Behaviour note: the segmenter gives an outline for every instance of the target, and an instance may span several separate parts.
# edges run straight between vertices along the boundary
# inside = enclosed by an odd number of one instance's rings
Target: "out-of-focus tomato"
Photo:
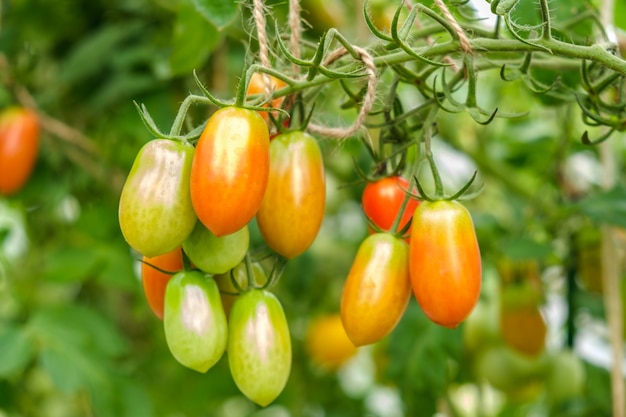
[[[585,368],[581,359],[573,352],[569,350],[563,350],[554,354],[548,366],[546,378],[546,391],[551,402],[558,403],[573,398],[582,394],[585,386]]]
[[[251,77],[248,86],[247,95],[265,94],[265,77],[269,77],[270,88],[272,92],[283,88],[287,86],[287,84],[278,78],[265,74],[255,73]],[[281,108],[285,97],[279,97],[274,99],[269,103],[265,105],[266,107]],[[259,112],[265,121],[269,122],[268,112]],[[272,115],[276,118],[276,113]]]
[[[340,314],[330,314],[317,317],[311,321],[307,330],[306,339],[306,344],[307,350],[312,361],[317,365],[325,369],[332,370],[336,370],[349,359],[357,353],[357,348],[348,337],[344,328]]]
[[[7,195],[14,194],[22,188],[30,177],[34,167],[39,147],[39,119],[36,113],[28,109],[17,107],[11,107],[4,110],[0,115],[0,194]]]
[[[544,350],[547,328],[544,320],[538,307],[533,305],[517,307],[509,307],[502,305],[500,315],[500,331],[505,342],[512,348],[521,353],[532,356],[538,355]]]
[[[482,267],[479,247],[470,213],[462,204],[454,201],[439,201],[431,202],[425,201],[418,206],[413,216],[409,262],[411,280],[414,294],[420,306],[429,319],[440,325],[454,329],[469,315],[476,304],[480,293],[482,277]]]
[[[197,144],[191,171],[191,197],[196,214],[202,223],[217,237],[234,233],[247,224],[257,212],[266,189],[269,175],[269,135],[267,126],[263,119],[254,111],[233,107],[226,107],[215,112],[210,118]]]
[[[121,193],[119,205],[119,221],[121,230],[128,244],[144,256],[152,257],[169,252],[180,246],[192,231],[197,220],[191,201],[189,183],[194,147],[186,142],[163,139],[155,139],[144,145],[137,155]]]
[[[377,342],[390,333],[397,324],[405,311],[411,295],[411,286],[408,268],[408,258],[409,248],[406,242],[387,233],[378,233],[368,236],[360,245],[345,283],[341,300],[341,315],[343,324],[347,334],[352,342],[357,346],[361,346]]]
[[[220,295],[222,300],[222,304],[226,314],[229,318],[232,305],[239,295],[231,295],[240,292],[232,282],[233,278],[241,290],[246,291],[248,288],[248,273],[245,260],[226,273],[215,275],[214,278],[220,290]],[[267,282],[267,276],[261,264],[254,262],[251,263],[252,271],[252,282],[254,286],[260,288]]]
[[[226,348],[228,336],[228,325],[220,300],[218,287],[214,280],[198,271],[181,271],[172,277],[166,287],[164,315],[164,330],[166,341],[171,352],[178,362],[191,369],[204,373],[214,365],[222,356]]]
[[[281,304],[273,294],[265,290],[253,289],[248,291],[237,299],[232,307],[230,318],[230,330],[228,342],[228,359],[232,376],[236,384],[242,393],[251,400],[260,405],[265,406],[272,402],[282,391],[288,379],[291,369],[292,354],[289,328]]]
[[[159,268],[165,271],[176,273],[183,269],[182,249],[179,247],[172,251],[152,258],[143,257],[144,262],[141,266],[141,274],[144,293],[147,301],[151,309],[158,319],[163,319],[164,304],[165,292],[166,286],[172,276],[162,272],[145,263],[146,262]]]
[[[407,191],[409,191],[410,184],[408,180],[400,176],[391,176],[367,184],[362,195],[362,207],[365,214],[374,224],[382,230],[393,233],[400,231],[410,221],[415,210],[419,204],[419,200],[412,198],[408,201],[404,211],[397,230],[391,230],[395,220],[398,215]],[[405,240],[409,243],[409,237]],[[412,230],[409,228],[408,233]]]
[[[296,131],[280,135],[273,140],[270,146],[270,173],[267,188],[257,215],[257,221],[263,237],[269,247],[286,258],[292,258],[304,252],[313,242],[320,228],[323,218],[325,206],[325,178],[322,154],[314,138],[303,132]]]
[[[249,247],[249,229],[246,225],[234,233],[218,237],[211,232],[200,222],[198,222],[191,234],[185,241],[183,245],[185,252],[191,261],[196,267],[209,274],[219,274],[224,273],[233,268],[243,260]]]

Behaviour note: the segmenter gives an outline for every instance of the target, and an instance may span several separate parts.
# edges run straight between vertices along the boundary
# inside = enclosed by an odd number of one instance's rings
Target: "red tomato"
[[[270,248],[288,259],[303,253],[313,242],[320,228],[323,218],[325,206],[325,180],[324,167],[321,152],[314,138],[303,132],[296,131],[280,135],[273,140],[270,146],[270,174],[266,191],[257,215],[258,224],[263,237]]]
[[[0,115],[0,194],[9,195],[17,192],[23,187],[31,175],[36,159],[39,146],[39,118],[32,110],[16,107],[12,107],[3,111]]]
[[[341,315],[343,324],[347,334],[356,346],[371,344],[380,340],[392,331],[404,313],[411,295],[411,286],[408,268],[408,258],[409,248],[406,242],[386,233],[377,233],[367,237],[360,246],[344,286],[341,301]]]
[[[463,205],[454,201],[436,201],[434,202],[422,202],[415,211],[413,218],[413,231],[411,235],[409,263],[413,291],[418,302],[424,312],[433,322],[446,327],[455,328],[468,316],[476,304],[480,295],[482,270],[480,252],[471,216]]]
[[[407,190],[409,190],[410,184],[408,180],[399,176],[390,176],[367,184],[362,195],[362,205],[364,213],[371,219],[374,224],[384,231],[394,233],[391,228],[401,208]],[[398,229],[399,232],[410,220],[415,210],[419,204],[419,200],[410,198],[403,213]],[[409,238],[405,239],[408,243]],[[408,233],[410,234],[410,227]]]
[[[269,171],[269,135],[267,125],[256,112],[236,107],[227,107],[219,110],[211,116],[196,146],[191,172],[191,198],[194,209],[201,222],[215,235],[219,237],[238,231],[252,219],[258,210],[267,186]]]
[[[143,262],[141,268],[142,283],[147,301],[156,317],[163,320],[164,300],[166,286],[172,275],[161,272]],[[143,261],[147,262],[165,271],[174,272],[178,272],[183,269],[182,249],[179,247],[170,252],[150,258],[144,256]]]
[[[269,77],[271,89],[272,92],[283,88],[287,86],[287,84],[281,80],[266,74],[254,73],[249,82],[247,91],[247,95],[265,94],[265,76]],[[278,97],[266,104],[265,107],[281,108],[284,98],[285,97]],[[265,121],[269,122],[268,112],[259,112]]]

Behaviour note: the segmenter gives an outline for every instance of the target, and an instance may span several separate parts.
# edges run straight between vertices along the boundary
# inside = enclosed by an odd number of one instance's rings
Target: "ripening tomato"
[[[228,324],[221,303],[218,287],[214,280],[198,271],[182,271],[173,276],[167,284],[165,297],[164,320],[164,334],[170,351],[177,361],[188,368],[204,373],[214,365],[221,357],[226,349],[228,334]]]
[[[36,113],[28,109],[17,107],[9,107],[0,114],[0,194],[7,195],[14,194],[22,188],[29,178],[34,167],[39,147],[39,120]]]
[[[190,235],[183,244],[184,251],[195,266],[205,272],[211,274],[219,274],[224,273],[233,268],[243,260],[249,248],[249,229],[246,225],[234,233],[218,237],[208,230],[201,222],[197,222],[196,226]]]
[[[546,324],[537,305],[531,305],[516,307],[509,307],[502,305],[500,312],[500,330],[503,339],[510,347],[523,354],[531,356],[537,356],[544,350],[547,330]]]
[[[211,116],[197,144],[191,171],[191,197],[194,209],[201,222],[217,237],[234,233],[247,224],[257,212],[266,189],[269,173],[269,135],[267,125],[256,112],[236,107],[227,107],[219,110]]]
[[[411,280],[414,294],[424,313],[434,322],[444,327],[455,328],[469,315],[476,304],[481,291],[482,271],[480,252],[471,215],[463,205],[455,201],[439,201],[431,202],[425,201],[418,206],[413,216],[409,262]]]
[[[410,220],[415,210],[419,204],[419,200],[413,198],[409,198],[397,230],[391,230],[395,220],[398,215],[407,191],[409,190],[410,184],[408,180],[400,176],[391,176],[367,184],[362,195],[362,207],[365,214],[374,224],[382,230],[393,233],[402,230]],[[409,243],[409,237],[405,240]],[[407,234],[410,234],[410,227]]]
[[[215,275],[214,278],[220,290],[220,295],[222,300],[222,304],[227,317],[229,317],[232,306],[238,295],[236,295],[239,291],[232,282],[234,279],[240,289],[244,291],[248,290],[248,272],[246,266],[246,262],[244,261],[226,273]],[[251,264],[252,270],[252,282],[254,286],[261,287],[267,282],[267,276],[261,264],[254,262]]]
[[[172,251],[152,258],[143,257],[144,263],[141,264],[141,274],[144,293],[147,301],[151,309],[158,319],[163,319],[165,291],[166,286],[172,275],[160,271],[145,263],[146,262],[159,268],[165,271],[176,273],[183,269],[182,249],[179,247]]]
[[[119,221],[121,230],[128,244],[144,256],[152,257],[166,253],[180,246],[192,231],[197,220],[191,201],[189,183],[194,147],[187,142],[162,139],[155,139],[144,145],[136,157],[122,190],[119,205]]]
[[[306,335],[306,345],[308,353],[314,363],[325,369],[331,370],[335,370],[356,354],[358,349],[348,337],[344,328],[340,314],[328,314],[314,318],[309,325]]]
[[[237,299],[232,307],[229,323],[230,327],[228,343],[228,357],[231,374],[236,384],[242,393],[251,400],[260,405],[265,406],[272,402],[282,391],[290,375],[292,356],[290,334],[286,318],[279,300],[271,293],[265,290],[253,289],[248,291]]]
[[[367,237],[360,245],[345,283],[341,300],[341,315],[344,327],[348,336],[356,346],[366,345],[379,341],[393,330],[402,316],[408,304],[411,293],[411,286],[408,268],[408,258],[409,248],[407,243],[387,233],[377,233]]]
[[[316,140],[311,136],[298,130],[280,135],[270,143],[270,173],[267,188],[257,215],[257,222],[262,235],[269,247],[286,258],[290,259],[304,252],[314,241],[322,223],[325,206],[325,176],[322,155]]]
[[[287,84],[281,80],[268,74],[254,73],[251,77],[248,86],[247,95],[265,94],[265,77],[269,77],[270,88],[272,92],[283,88],[287,86]],[[265,107],[281,108],[284,100],[284,97],[273,98],[270,103],[266,104]],[[269,122],[268,112],[258,112],[266,122]]]

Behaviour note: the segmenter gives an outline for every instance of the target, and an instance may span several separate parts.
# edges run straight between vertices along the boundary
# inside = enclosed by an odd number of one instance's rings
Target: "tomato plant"
[[[326,193],[324,168],[321,152],[314,138],[300,130],[280,135],[270,143],[270,173],[267,188],[257,215],[257,221],[262,235],[268,246],[281,255],[289,259],[301,254],[311,245],[317,235],[323,219]]]
[[[243,394],[259,405],[265,406],[272,402],[282,391],[290,375],[292,359],[292,354],[289,328],[280,302],[273,294],[265,290],[251,289],[242,295],[235,301],[231,311],[229,324],[230,328],[228,343],[228,359],[232,376],[236,384]]]
[[[196,267],[209,274],[219,274],[227,272],[241,262],[245,256],[249,246],[249,230],[247,224],[234,233],[218,237],[206,228],[201,222],[197,222],[196,226],[190,235],[183,244],[183,248],[191,261]]]
[[[145,144],[138,153],[122,190],[119,203],[119,220],[121,231],[129,245],[144,256],[152,257],[169,252],[182,244],[192,231],[197,220],[191,201],[189,183],[194,147],[186,142],[161,139],[154,139]]]
[[[215,112],[209,119],[196,146],[191,172],[191,197],[194,209],[200,221],[214,234],[219,237],[236,232],[248,223],[257,212],[266,189],[269,172],[269,135],[267,126],[262,118],[254,111],[233,107],[226,107]]]
[[[165,271],[175,273],[183,269],[182,247],[178,247],[170,252],[150,258],[143,256],[141,267],[141,272],[142,284],[147,302],[156,317],[162,320],[164,307],[165,291],[167,285],[172,275],[160,271],[152,266],[153,265]]]
[[[233,283],[233,279],[241,290],[247,290],[249,286],[248,278],[248,273],[245,260],[229,271],[225,273],[215,275],[214,278],[220,290],[220,294],[222,301],[222,305],[228,318],[234,301],[238,298],[239,289]],[[253,275],[251,281],[256,287],[261,287],[267,282],[267,276],[261,264],[254,261],[251,265]]]
[[[39,118],[35,112],[21,107],[10,107],[0,112],[0,194],[9,195],[16,193],[25,185],[31,174],[35,164],[39,147]]]
[[[379,341],[393,330],[402,316],[410,299],[411,289],[408,266],[409,247],[404,241],[386,233],[377,233],[369,236],[361,243],[345,282],[341,299],[341,317],[347,334],[352,342],[357,346],[367,345]]]
[[[480,293],[482,277],[482,268],[480,252],[471,216],[465,207],[458,202],[441,200],[433,202],[423,201],[414,212],[410,245],[409,267],[413,291],[418,302],[424,312],[433,322],[446,327],[455,328],[469,315],[476,304]]]
[[[345,331],[340,314],[327,314],[313,319],[309,324],[306,335],[306,345],[307,351],[313,363],[325,369],[331,370],[335,370],[356,354],[358,349],[352,342]]]
[[[398,226],[398,230],[391,230],[392,227],[399,213],[406,195],[410,188],[410,182],[403,177],[395,175],[395,176],[386,177],[367,184],[364,189],[361,200],[364,213],[375,225],[383,231],[392,232],[398,232],[404,228],[411,219],[415,210],[419,204],[419,200],[410,197],[407,203]],[[410,228],[409,226],[408,233],[410,235]],[[405,239],[408,243],[409,238]]]
[[[224,352],[227,344],[228,330],[227,320],[222,307],[217,285],[213,279],[197,271],[182,271],[173,276],[167,284],[165,296],[164,321],[164,329],[166,341],[172,354],[182,365],[202,373],[206,372],[210,368],[220,359]]]
[[[287,86],[287,84],[278,78],[266,74],[254,73],[251,77],[248,85],[247,94],[250,95],[265,94],[265,77],[268,77],[271,91],[278,90]],[[281,108],[284,101],[284,97],[279,97],[272,100],[264,106],[270,107]],[[258,112],[268,124],[270,120],[268,112]]]

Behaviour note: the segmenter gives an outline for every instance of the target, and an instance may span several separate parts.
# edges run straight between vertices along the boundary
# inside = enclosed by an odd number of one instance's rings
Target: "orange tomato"
[[[247,95],[265,94],[265,77],[269,77],[270,86],[272,92],[279,90],[287,86],[287,84],[281,80],[267,74],[257,73],[253,73],[249,82],[247,91]],[[267,107],[281,108],[285,97],[278,97],[273,99],[268,103],[263,106]],[[269,117],[268,112],[258,112],[266,122],[269,122]],[[277,116],[274,112],[272,116]]]
[[[16,193],[24,186],[33,171],[39,147],[39,120],[37,115],[33,110],[17,107],[11,107],[0,113],[0,194],[9,195]]]
[[[145,295],[149,305],[156,317],[163,320],[165,289],[172,275],[161,272],[146,263],[142,263],[141,268],[142,283]],[[179,247],[169,252],[151,258],[143,256],[143,261],[158,267],[165,271],[176,273],[183,269],[182,249]]]
[[[544,349],[547,330],[546,324],[537,306],[531,305],[514,308],[512,307],[502,306],[500,314],[500,331],[505,342],[512,348],[521,353],[531,356],[538,356]]]
[[[348,337],[342,323],[341,315],[337,314],[329,314],[317,317],[311,321],[307,330],[305,342],[308,354],[314,363],[325,369],[331,370],[335,370],[357,353],[357,348]]]

